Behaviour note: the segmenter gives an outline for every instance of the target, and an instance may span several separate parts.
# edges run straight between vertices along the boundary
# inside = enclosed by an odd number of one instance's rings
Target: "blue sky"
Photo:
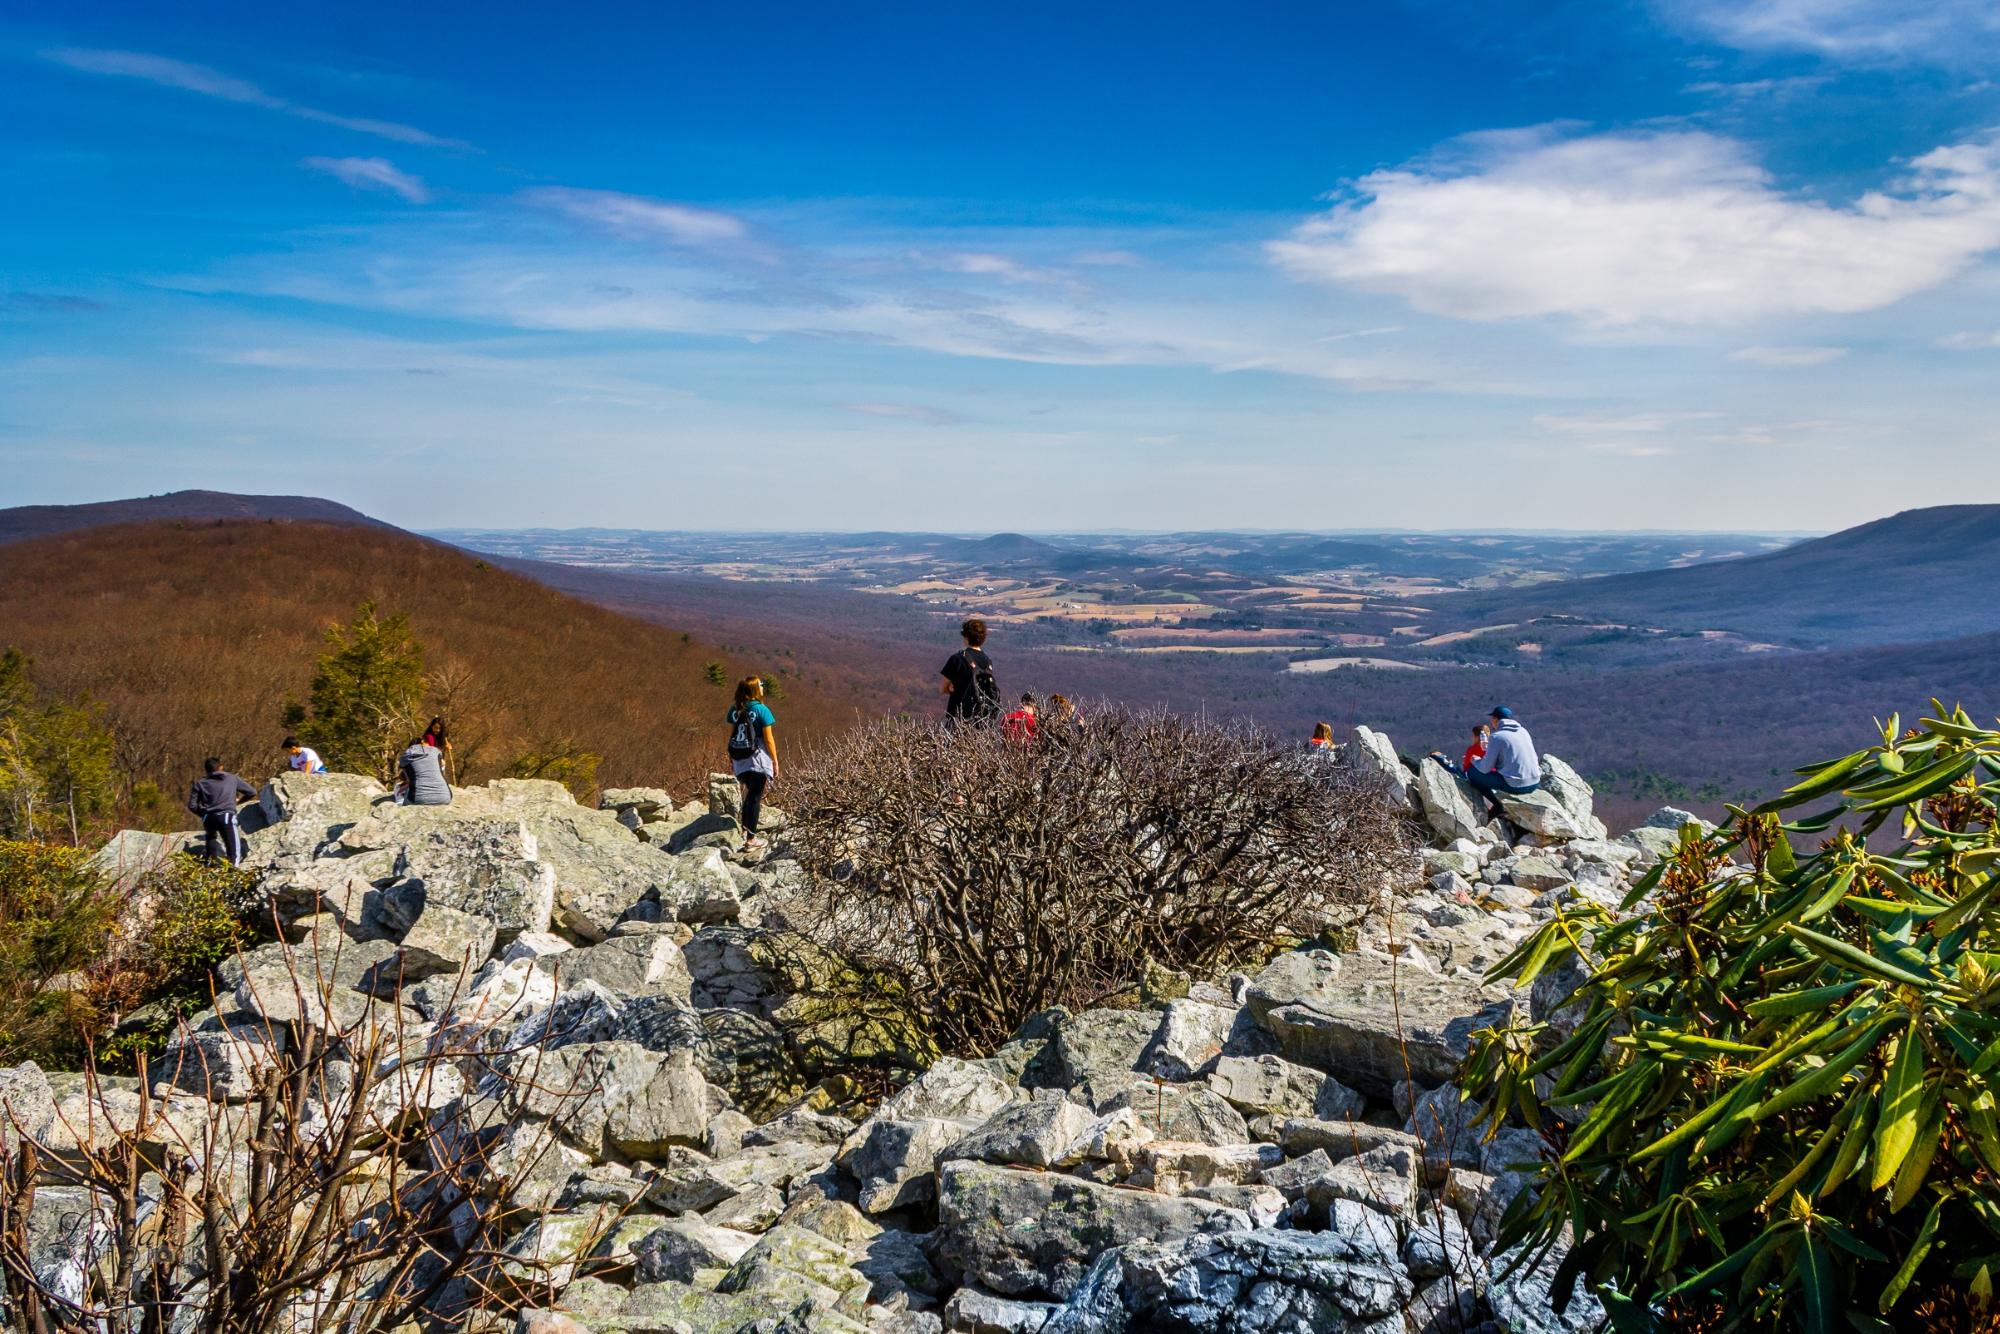
[[[674,528],[1498,527],[1828,529],[1937,500],[2000,501],[2000,9],[1972,0],[1346,5],[471,6],[45,5],[26,0],[0,30],[0,503],[69,502],[192,487],[323,494],[408,526],[593,524]]]

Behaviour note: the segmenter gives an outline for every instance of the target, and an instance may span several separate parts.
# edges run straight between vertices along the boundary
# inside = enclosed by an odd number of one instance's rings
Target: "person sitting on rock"
[[[292,771],[310,774],[323,774],[328,771],[318,752],[305,745],[295,736],[286,736],[282,745],[288,756],[288,766]]]
[[[1431,753],[1446,769],[1463,779],[1486,798],[1490,815],[1498,819],[1502,814],[1501,795],[1521,795],[1538,790],[1542,779],[1542,769],[1531,735],[1516,719],[1511,709],[1504,705],[1495,707],[1489,717],[1490,731],[1483,754],[1464,765],[1455,765],[1441,752]]]
[[[1474,727],[1471,732],[1471,741],[1462,755],[1459,768],[1461,772],[1471,769],[1476,761],[1485,755],[1489,734],[1487,726],[1483,723]]]
[[[443,772],[441,752],[420,736],[412,739],[398,760],[398,774],[395,793],[398,804],[429,805],[449,805],[452,801],[452,792]]]
[[[764,683],[755,676],[744,679],[736,688],[735,701],[726,718],[729,728],[728,754],[741,792],[741,822],[746,835],[742,849],[748,853],[763,846],[758,834],[763,796],[769,783],[777,778],[779,772],[775,734],[775,718],[764,699]]]
[[[238,776],[223,769],[218,757],[204,759],[205,776],[193,782],[186,809],[201,819],[204,837],[203,858],[212,862],[216,857],[219,842],[226,861],[232,866],[240,863],[243,853],[243,844],[236,809],[240,802],[257,799],[258,793]]]

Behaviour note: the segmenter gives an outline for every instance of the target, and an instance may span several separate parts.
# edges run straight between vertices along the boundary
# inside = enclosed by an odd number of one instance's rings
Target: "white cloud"
[[[950,252],[930,257],[926,262],[945,271],[976,277],[992,277],[1011,283],[1068,284],[1074,279],[1059,271],[1026,263],[1007,255],[989,252]]]
[[[1747,50],[1797,50],[1839,59],[1888,60],[1912,58],[1958,63],[1990,50],[2000,35],[2000,10],[1986,0],[1663,0],[1659,7],[1672,21],[1734,47]]]
[[[2000,332],[1962,331],[1943,336],[1935,340],[1938,347],[1953,350],[1982,350],[2000,348]]]
[[[1534,424],[1559,434],[1621,435],[1662,433],[1682,423],[1720,418],[1722,413],[1708,411],[1684,411],[1678,412],[1643,413],[1620,416],[1552,414],[1538,414],[1533,419]]]
[[[848,411],[878,417],[907,420],[933,426],[952,425],[962,420],[957,415],[941,409],[919,404],[888,402],[859,402],[844,405]]]
[[[749,224],[736,214],[613,191],[556,187],[529,190],[522,196],[527,202],[559,211],[630,239],[661,242],[691,248],[739,247],[752,240]]]
[[[1824,365],[1845,356],[1849,349],[1835,346],[1750,346],[1728,353],[1728,360],[1781,368],[1800,368]]]
[[[1781,190],[1738,142],[1702,132],[1677,132],[1552,139],[1546,135],[1482,135],[1467,163],[1423,164],[1364,176],[1350,196],[1267,247],[1271,258],[1296,278],[1400,295],[1419,310],[1477,321],[1566,314],[1597,325],[1734,323],[1790,315],[1874,310],[1946,281],[2000,243],[2000,149],[1991,141],[1942,147],[1917,158],[1893,190],[1870,192],[1847,206],[1835,206]]]
[[[397,168],[387,160],[379,157],[357,158],[307,157],[301,165],[329,174],[346,184],[359,189],[386,189],[401,196],[409,202],[419,204],[430,202],[430,192],[420,179]]]
[[[43,52],[44,59],[81,72],[138,79],[152,84],[260,108],[359,133],[415,145],[435,147],[469,147],[460,141],[439,137],[408,125],[374,119],[341,115],[303,105],[271,93],[252,82],[200,65],[150,53],[88,48],[58,48]]]

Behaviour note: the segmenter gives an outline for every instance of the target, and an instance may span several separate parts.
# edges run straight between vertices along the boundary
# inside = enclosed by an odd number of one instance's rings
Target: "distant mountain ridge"
[[[1585,615],[1623,622],[1688,630],[1729,630],[1755,639],[1813,648],[1940,640],[2000,630],[2000,598],[1993,593],[1994,570],[2000,567],[2000,504],[1922,507],[1766,553],[1676,568],[1609,575],[1493,593],[1463,593],[1437,599],[1436,606],[1471,621],[1523,621],[1539,615]]]
[[[74,505],[36,505],[0,509],[0,543],[118,524],[181,521],[254,521],[313,522],[383,529],[394,527],[330,500],[304,496],[250,495],[203,490],[186,490],[154,496]]]

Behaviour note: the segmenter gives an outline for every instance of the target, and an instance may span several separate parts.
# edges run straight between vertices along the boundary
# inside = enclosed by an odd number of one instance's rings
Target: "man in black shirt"
[[[203,858],[213,861],[220,839],[226,860],[232,865],[240,863],[243,850],[242,839],[237,818],[237,806],[240,801],[257,799],[258,793],[238,776],[223,770],[219,758],[211,757],[204,761],[205,777],[193,782],[186,808],[202,820],[204,836]]]
[[[947,696],[947,722],[953,724],[969,721],[989,721],[999,714],[999,694],[991,660],[982,648],[987,634],[987,625],[981,618],[971,618],[962,623],[961,634],[966,646],[948,659],[941,670],[942,680],[939,691]]]

